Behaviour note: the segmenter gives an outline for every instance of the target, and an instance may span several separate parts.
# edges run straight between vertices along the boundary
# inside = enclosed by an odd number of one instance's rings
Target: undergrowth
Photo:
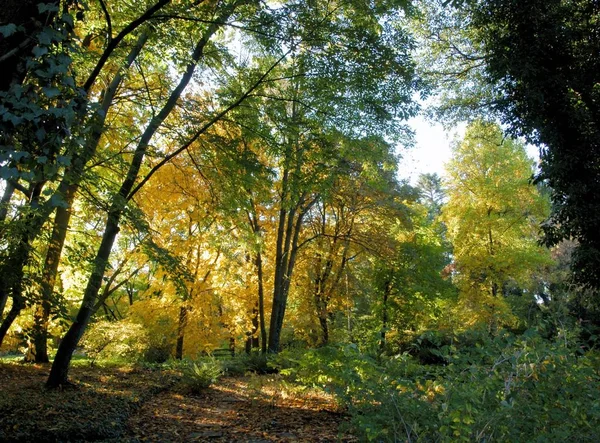
[[[540,441],[598,441],[600,436],[600,355],[595,351],[582,352],[576,344],[569,345],[563,340],[553,342],[545,340],[533,329],[520,336],[504,333],[494,338],[482,338],[478,343],[463,347],[459,341],[436,350],[444,364],[423,366],[407,353],[388,357],[368,356],[353,344],[307,351],[303,354],[284,353],[277,358],[282,372],[297,382],[321,388],[333,393],[352,418],[352,426],[361,439],[369,441]]]

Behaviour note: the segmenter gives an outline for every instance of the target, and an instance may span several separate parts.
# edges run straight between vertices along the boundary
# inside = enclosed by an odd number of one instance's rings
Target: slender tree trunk
[[[0,321],[2,321],[4,312],[8,298],[8,292],[3,288],[1,284],[0,285]]]
[[[187,318],[188,310],[187,306],[181,306],[179,314],[178,326],[176,346],[175,358],[179,360],[183,360],[183,353],[184,341],[185,329],[187,325]]]
[[[391,294],[392,284],[390,279],[386,280],[384,289],[382,309],[382,325],[380,337],[379,351],[381,355],[385,351],[386,343],[386,333],[388,326],[389,319],[388,316],[388,299]]]
[[[10,181],[5,181],[5,188],[0,203],[0,224],[4,223],[8,214],[9,205],[13,194],[14,194],[15,188],[14,184]]]
[[[237,5],[234,4],[213,24],[209,28],[197,44],[184,74],[161,110],[150,122],[142,135],[134,153],[129,169],[119,191],[113,200],[108,216],[103,237],[94,262],[94,267],[86,288],[80,309],[74,322],[68,330],[59,347],[46,385],[50,388],[55,388],[68,382],[68,371],[73,353],[90,320],[106,268],[111,249],[118,233],[120,220],[137,178],[144,158],[150,142],[156,132],[175,107],[178,100],[191,79],[196,66],[202,56],[206,45],[212,36],[222,25],[233,11]]]
[[[264,283],[262,261],[262,255],[259,251],[256,256],[256,262],[258,282],[258,296],[259,318],[260,327],[261,343],[261,351],[264,355],[267,351],[267,334],[265,322],[264,297]]]
[[[328,322],[327,303],[324,299],[320,301],[321,306],[319,310],[319,314],[318,316],[322,334],[321,342],[321,346],[326,346],[329,342],[329,327]]]
[[[251,353],[253,349],[259,348],[259,339],[256,334],[259,330],[259,317],[258,300],[256,304],[252,311],[252,316],[251,320],[252,324],[252,329],[247,332],[247,337],[245,346],[245,350],[247,354]]]
[[[10,296],[13,302],[11,308],[0,325],[0,347],[12,324],[26,305],[25,299],[22,293],[22,289],[25,267],[30,258],[31,248],[30,244],[33,233],[37,232],[42,227],[37,225],[38,219],[34,216],[28,215],[24,221],[25,226],[22,229],[22,233],[14,246],[14,250],[10,252],[7,261],[3,264],[2,271],[2,281],[0,281],[0,297],[4,298]],[[39,198],[45,182],[39,182],[31,186],[31,191],[30,206],[34,209],[38,208]]]
[[[236,342],[235,337],[231,336],[230,335],[229,344],[229,350],[232,357],[235,356],[235,352]]]
[[[7,218],[10,201],[15,190],[15,187],[13,183],[9,181],[5,181],[5,187],[0,204],[0,233],[3,237],[3,224]],[[3,315],[4,311],[9,295],[8,290],[5,286],[5,282],[0,282],[0,320],[4,319]]]
[[[25,301],[21,295],[18,295],[13,295],[12,299],[13,303],[9,311],[6,316],[3,320],[0,326],[0,347],[10,327],[25,306]]]

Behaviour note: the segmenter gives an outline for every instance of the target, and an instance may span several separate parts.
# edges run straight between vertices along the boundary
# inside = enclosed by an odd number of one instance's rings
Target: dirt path
[[[331,398],[312,392],[293,392],[280,381],[264,376],[225,378],[199,396],[182,395],[171,391],[163,392],[147,401],[127,423],[128,432],[124,437],[130,441],[186,441],[239,442],[314,442],[357,441],[351,437],[339,434],[339,427],[345,417],[335,410],[335,405]]]
[[[230,442],[353,442],[358,440],[348,435],[339,434],[340,426],[347,418],[337,410],[334,400],[322,393],[303,390],[290,385],[278,376],[256,375],[241,377],[223,377],[217,384],[198,395],[183,395],[177,387],[177,379],[172,373],[135,368],[74,367],[71,372],[73,386],[62,390],[48,391],[43,388],[49,369],[48,365],[0,364],[0,441],[14,442],[29,441],[59,442],[64,441],[81,442],[96,441],[111,442]]]

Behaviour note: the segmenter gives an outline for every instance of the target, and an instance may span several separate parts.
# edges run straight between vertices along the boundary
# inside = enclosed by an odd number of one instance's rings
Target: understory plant
[[[481,344],[463,347],[458,343],[444,348],[443,365],[421,365],[406,353],[379,360],[363,355],[355,344],[307,351],[303,356],[282,356],[282,372],[302,383],[320,387],[333,393],[352,418],[352,426],[362,439],[369,441],[595,441],[600,437],[600,357],[594,350],[582,354],[576,344],[563,339],[552,341],[545,340],[533,329],[520,336],[504,333]]]

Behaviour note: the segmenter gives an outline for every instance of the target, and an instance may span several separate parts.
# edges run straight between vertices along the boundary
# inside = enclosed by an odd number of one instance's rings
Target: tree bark
[[[80,309],[76,319],[66,334],[58,349],[46,386],[50,388],[55,388],[68,382],[68,371],[73,353],[91,317],[108,261],[111,249],[118,233],[120,220],[133,188],[151,140],[158,129],[174,109],[178,100],[191,79],[197,64],[203,55],[206,45],[214,33],[218,30],[238,6],[234,3],[211,25],[197,44],[191,56],[191,60],[177,85],[158,114],[151,120],[143,134],[134,152],[131,164],[119,191],[114,198],[109,211],[101,244],[94,261],[94,267],[86,288]]]
[[[180,309],[178,323],[177,337],[176,346],[175,359],[182,360],[183,358],[183,351],[184,343],[185,329],[187,325],[187,316],[188,310],[187,306],[181,306]]]
[[[391,276],[385,282],[383,298],[382,311],[382,326],[380,336],[379,352],[381,355],[385,351],[386,343],[386,333],[388,326],[389,319],[388,316],[388,301],[391,294],[392,287]]]
[[[256,256],[256,262],[258,282],[258,302],[259,318],[261,341],[261,351],[264,355],[267,351],[267,334],[265,322],[264,299],[264,283],[262,261],[262,255],[259,251]]]
[[[10,201],[15,190],[15,187],[12,181],[5,181],[5,187],[4,192],[2,198],[0,202],[0,224],[4,223],[7,217]]]
[[[251,320],[252,324],[252,329],[247,332],[247,337],[245,345],[245,350],[247,354],[251,353],[253,349],[259,348],[259,339],[256,335],[259,329],[259,319],[258,300],[256,304],[252,311],[252,316]]]
[[[42,228],[36,224],[40,221],[34,216],[28,215],[23,222],[25,226],[21,228],[22,232],[19,238],[14,246],[14,250],[9,252],[7,261],[2,265],[2,281],[0,281],[0,297],[3,298],[10,296],[13,301],[12,307],[3,320],[0,326],[0,347],[12,324],[26,305],[26,301],[22,293],[22,289],[25,266],[30,257],[31,249],[30,243],[35,232]],[[38,182],[31,186],[31,196],[29,204],[34,209],[38,208],[39,198],[45,182]]]
[[[137,42],[130,52],[122,69],[117,73],[104,93],[102,103],[101,112],[97,114],[93,132],[87,141],[85,151],[81,158],[77,159],[76,166],[67,173],[71,178],[70,184],[64,186],[65,190],[63,195],[64,205],[57,207],[50,241],[44,264],[42,275],[42,290],[40,300],[34,315],[33,341],[35,362],[40,363],[48,362],[47,345],[47,334],[48,324],[52,303],[52,298],[61,256],[69,226],[73,203],[81,181],[85,164],[92,158],[96,151],[103,133],[106,117],[117,91],[124,77],[124,71],[128,70],[140,53],[147,40],[147,34],[142,33]]]

